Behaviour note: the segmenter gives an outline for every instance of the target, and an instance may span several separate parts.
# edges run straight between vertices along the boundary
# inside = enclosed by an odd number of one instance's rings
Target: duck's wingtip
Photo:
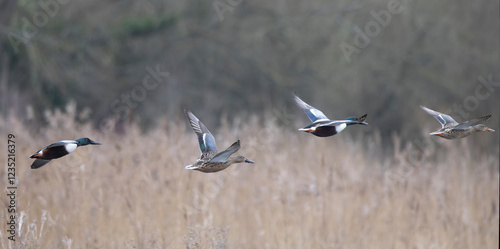
[[[31,168],[32,169],[36,169],[41,167],[50,162],[52,160],[39,159],[37,159],[32,163]]]

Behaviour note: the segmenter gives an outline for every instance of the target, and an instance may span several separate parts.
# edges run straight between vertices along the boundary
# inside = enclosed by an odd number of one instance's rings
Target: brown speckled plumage
[[[238,140],[225,150],[218,153],[215,143],[215,139],[210,132],[198,118],[188,110],[186,108],[185,113],[187,118],[193,131],[197,134],[200,147],[202,153],[199,159],[193,164],[186,166],[186,169],[190,169],[200,171],[206,173],[211,173],[223,170],[236,163],[254,163],[253,161],[241,156],[230,156],[240,149],[240,141]]]
[[[479,122],[488,120],[492,117],[489,115],[460,123],[456,122],[451,116],[432,110],[424,106],[421,106],[422,109],[435,118],[442,124],[442,128],[434,132],[431,132],[430,135],[439,136],[448,139],[453,139],[462,138],[468,136],[473,133],[485,131],[490,132],[494,132],[494,130],[490,128],[483,124],[478,124]]]

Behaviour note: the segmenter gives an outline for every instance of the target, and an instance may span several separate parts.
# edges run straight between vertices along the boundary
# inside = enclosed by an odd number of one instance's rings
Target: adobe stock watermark
[[[21,27],[20,33],[16,33],[11,31],[7,34],[10,44],[14,50],[15,53],[18,53],[20,44],[26,44],[38,34],[40,29],[47,25],[50,19],[55,17],[59,13],[61,6],[65,5],[72,0],[39,0],[38,3],[41,9],[37,11],[33,14],[31,18],[24,16],[20,17]]]
[[[144,69],[148,72],[143,78],[141,83],[140,83],[134,87],[129,91],[123,92],[120,97],[112,101],[110,105],[111,110],[120,120],[124,120],[128,118],[132,110],[138,107],[141,102],[145,101],[147,97],[149,92],[153,91],[159,86],[166,81],[170,74],[166,71],[161,71],[160,65],[156,65],[154,69],[149,65]],[[115,121],[106,119],[99,123],[100,130],[105,133],[110,132],[114,126]]]
[[[413,173],[421,162],[426,158],[432,155],[435,152],[436,144],[443,140],[435,139],[431,139],[431,137],[423,137],[425,138],[415,139],[412,143],[412,147],[407,157],[398,154],[396,159],[400,162],[397,167],[386,171],[385,174],[386,179],[392,184],[399,182],[401,183],[407,180]],[[500,87],[500,81],[494,81],[492,74],[489,74],[487,78],[482,75],[477,77],[478,82],[474,90],[474,94],[465,97],[462,103],[453,103],[453,110],[444,111],[444,113],[456,118],[458,116],[462,117],[456,121],[458,122],[462,122],[469,118],[475,116],[473,115],[469,114],[478,110],[480,105],[480,101],[483,101],[491,97],[494,92]]]
[[[365,33],[364,31],[356,25],[352,28],[355,33],[353,40],[353,45],[345,42],[341,42],[339,46],[344,56],[349,64],[352,60],[353,53],[358,54],[371,43],[371,40],[379,35],[381,31],[381,29],[386,27],[390,24],[393,15],[396,15],[401,13],[403,9],[399,0],[390,0],[387,4],[387,9],[378,11],[371,9],[370,14],[374,20],[367,22],[364,28]]]
[[[482,75],[478,76],[477,79],[479,82],[476,86],[474,90],[474,94],[468,96],[464,98],[463,103],[453,103],[453,112],[449,115],[458,114],[462,119],[466,119],[472,117],[470,113],[478,110],[480,105],[480,101],[483,101],[491,97],[492,93],[495,92],[495,88],[500,87],[500,81],[493,81],[493,77],[490,73],[487,78]]]
[[[217,13],[218,16],[221,22],[222,21],[224,20],[224,13],[230,11],[228,12],[232,12],[234,9],[236,7],[242,3],[244,1],[242,0],[214,0],[213,3],[214,8]]]

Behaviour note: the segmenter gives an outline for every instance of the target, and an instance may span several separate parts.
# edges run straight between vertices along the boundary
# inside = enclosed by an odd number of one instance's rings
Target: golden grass
[[[16,243],[9,245],[3,225],[1,248],[295,248],[499,248],[499,178],[498,155],[489,155],[470,148],[466,140],[444,142],[416,161],[411,150],[399,149],[399,139],[395,138],[395,155],[383,157],[376,136],[354,140],[350,135],[351,131],[326,139],[269,124],[262,127],[255,122],[237,127],[213,129],[219,148],[225,148],[239,138],[243,147],[238,153],[254,160],[256,164],[238,164],[216,174],[207,174],[183,169],[200,155],[195,137],[182,119],[175,125],[166,123],[144,135],[137,126],[127,126],[123,134],[103,133],[93,129],[88,124],[78,125],[70,114],[50,116],[54,122],[38,132],[32,131],[15,118],[1,121],[1,136],[5,141],[7,132],[16,134],[19,215],[23,224]],[[28,156],[49,143],[64,139],[75,139],[84,136],[102,142],[103,146],[85,146],[66,157],[56,160],[37,170],[31,170]],[[6,148],[2,147],[0,161],[6,162]],[[6,218],[6,209],[1,209],[0,216]],[[6,175],[1,171],[1,182],[5,183]]]

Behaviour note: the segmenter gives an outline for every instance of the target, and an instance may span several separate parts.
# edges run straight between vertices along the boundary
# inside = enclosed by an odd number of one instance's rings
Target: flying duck
[[[211,173],[223,170],[236,163],[254,163],[254,161],[250,160],[243,156],[230,156],[240,149],[240,142],[239,140],[232,144],[230,147],[223,151],[218,153],[214,137],[206,127],[192,112],[185,108],[185,113],[191,127],[197,135],[201,153],[202,151],[200,158],[194,163],[185,167],[185,168],[199,171],[206,173]]]
[[[478,124],[479,122],[487,120],[491,118],[491,115],[486,115],[486,116],[459,123],[450,116],[430,109],[424,106],[420,106],[422,109],[435,118],[442,124],[442,128],[436,131],[430,133],[429,135],[438,136],[448,139],[453,139],[462,138],[476,132],[484,132],[482,131],[491,132],[495,131],[483,124]]]
[[[51,144],[44,148],[39,150],[34,154],[29,157],[36,159],[31,166],[32,169],[36,169],[42,167],[53,159],[59,158],[68,154],[74,151],[77,147],[91,144],[96,145],[101,145],[101,143],[95,142],[88,138],[82,138],[75,140],[64,140]]]
[[[298,107],[304,110],[304,111],[312,122],[313,123],[303,128],[297,130],[310,133],[319,137],[327,137],[335,135],[339,133],[347,127],[347,126],[356,124],[363,125],[368,125],[368,123],[364,122],[366,120],[367,114],[365,114],[358,118],[353,116],[347,118],[343,120],[331,120],[327,118],[325,114],[319,110],[313,107],[302,100],[296,95],[294,95],[294,100]]]

